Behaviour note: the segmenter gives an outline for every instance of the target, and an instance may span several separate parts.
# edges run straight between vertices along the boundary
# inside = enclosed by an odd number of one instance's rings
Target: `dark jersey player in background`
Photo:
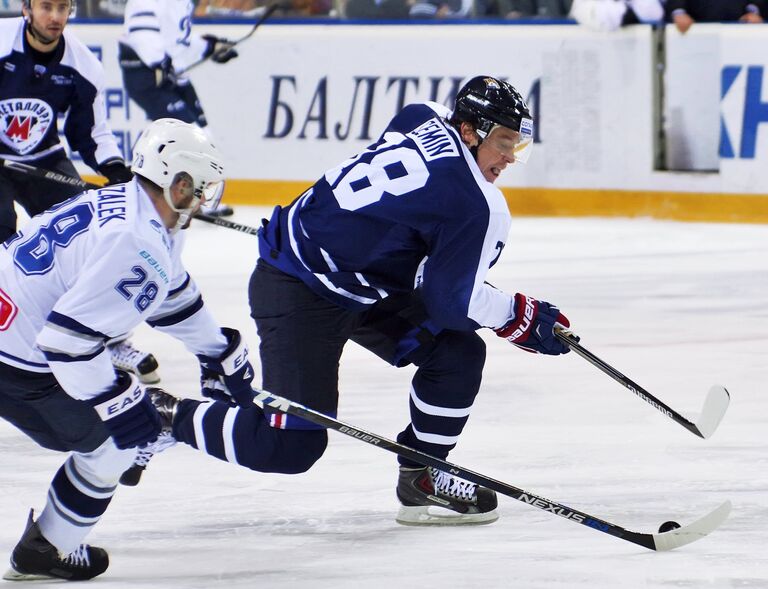
[[[569,351],[553,335],[554,326],[570,324],[554,305],[520,294],[510,295],[484,282],[504,246],[511,221],[505,199],[494,183],[507,165],[527,158],[533,135],[533,121],[525,101],[510,84],[492,77],[475,77],[458,92],[453,112],[435,103],[409,105],[393,119],[377,143],[334,168],[285,209],[278,206],[260,233],[260,258],[250,281],[250,307],[258,328],[264,388],[335,417],[338,398],[338,366],[344,345],[351,339],[395,366],[417,365],[410,392],[411,421],[398,437],[399,442],[443,459],[457,443],[479,389],[485,358],[485,343],[475,331],[485,326],[527,351],[557,355]],[[264,413],[253,405],[250,387],[228,380],[231,405],[152,396],[162,415],[171,419],[174,437],[217,457],[261,471],[297,473],[309,469],[327,447],[327,432],[292,416]],[[494,492],[401,457],[397,495],[402,505],[396,520],[407,525],[485,523],[498,519]]]
[[[107,121],[103,95],[104,75],[102,66],[87,47],[65,29],[73,5],[71,0],[25,0],[22,8],[23,18],[0,18],[0,158],[24,163],[72,176],[78,175],[59,140],[57,120],[60,115],[67,115],[64,133],[71,148],[79,153],[87,165],[107,178],[110,183],[127,182],[131,177]],[[81,191],[78,187],[59,184],[22,175],[11,170],[0,169],[0,243],[16,232],[15,200],[32,217]]]

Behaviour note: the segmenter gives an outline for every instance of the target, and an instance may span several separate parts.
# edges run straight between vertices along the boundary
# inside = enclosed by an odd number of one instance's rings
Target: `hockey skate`
[[[495,492],[431,467],[420,467],[412,468],[401,466],[397,490],[397,497],[402,505],[396,519],[398,523],[406,525],[471,525],[492,523],[499,518],[496,511],[497,499]]]
[[[4,574],[3,579],[17,581],[38,580],[55,578],[74,581],[91,579],[103,573],[110,566],[107,552],[101,548],[81,544],[73,553],[62,557],[56,548],[42,534],[37,523],[33,520],[34,510],[30,510],[27,526],[21,539],[12,552],[10,569]]]
[[[160,415],[162,429],[156,440],[139,449],[133,464],[121,476],[119,482],[126,486],[136,486],[140,481],[142,475],[152,457],[176,444],[176,441],[172,434],[172,425],[180,399],[173,396],[159,388],[150,387],[145,390]]]
[[[126,371],[135,374],[141,383],[146,384],[155,384],[161,381],[157,371],[159,366],[157,361],[152,354],[143,352],[134,347],[130,341],[126,339],[121,341],[107,344],[107,348],[110,353],[113,366],[118,369]]]

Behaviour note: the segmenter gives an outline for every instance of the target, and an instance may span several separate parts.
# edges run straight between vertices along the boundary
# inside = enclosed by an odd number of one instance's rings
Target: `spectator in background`
[[[570,16],[580,24],[597,31],[613,31],[623,26],[642,23],[647,24],[654,24],[662,22],[664,18],[664,10],[660,0],[573,0]]]
[[[567,17],[571,11],[572,0],[497,0],[498,15],[508,19],[531,18],[550,18],[554,19]]]
[[[344,6],[344,17],[352,19],[405,19],[409,18],[409,11],[413,0],[347,0]]]
[[[417,0],[411,4],[409,11],[409,17],[413,19],[434,19],[457,18],[467,18],[473,15],[473,0]]]
[[[766,9],[765,0],[667,0],[666,7],[669,19],[682,34],[686,33],[694,22],[726,22],[763,23]]]

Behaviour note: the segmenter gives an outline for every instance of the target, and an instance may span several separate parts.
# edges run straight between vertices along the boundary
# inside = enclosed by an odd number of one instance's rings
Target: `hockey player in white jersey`
[[[510,295],[485,282],[486,275],[501,253],[512,221],[504,197],[494,182],[508,165],[527,158],[533,139],[533,119],[523,99],[511,84],[483,75],[470,80],[458,93],[453,112],[435,103],[409,105],[396,116],[376,143],[328,172],[288,207],[277,207],[259,234],[260,258],[249,285],[250,306],[259,334],[264,389],[335,417],[337,411],[339,362],[345,343],[351,339],[395,366],[417,365],[410,392],[411,421],[398,437],[399,442],[444,460],[457,443],[480,387],[486,346],[476,331],[485,326],[526,351],[555,355],[569,352],[554,336],[555,325],[570,326],[555,305],[521,294]],[[164,394],[158,410],[172,421],[173,437],[220,458],[260,471],[295,473],[307,471],[326,449],[327,431],[293,416],[254,408],[249,395],[229,392],[239,407],[228,406],[223,389],[220,402],[178,401]],[[396,520],[405,524],[480,524],[497,519],[495,492],[401,457],[396,494],[402,506]]]
[[[23,18],[0,19],[0,114],[0,158],[23,163],[77,177],[77,172],[59,139],[57,122],[60,116],[67,115],[63,130],[71,148],[80,153],[85,163],[108,179],[108,184],[127,182],[131,177],[107,121],[104,94],[104,72],[101,64],[89,49],[65,27],[74,8],[72,0],[26,0],[22,6]],[[0,171],[0,243],[16,232],[17,219],[13,202],[19,203],[31,217],[80,192],[81,188],[19,173],[3,167]],[[145,382],[158,382],[157,362],[153,355],[139,351],[127,338],[110,342],[109,349],[116,366],[136,373]]]
[[[199,36],[192,31],[192,18],[194,6],[191,0],[128,0],[125,5],[123,34],[119,43],[119,60],[127,95],[142,108],[150,120],[167,117],[198,124],[201,128],[207,128],[207,120],[195,89],[190,79],[181,72],[197,61],[208,58],[215,63],[226,63],[238,55],[231,41],[211,35]],[[207,215],[224,216],[232,214],[232,208],[221,204],[218,208],[207,206],[202,209]]]
[[[0,249],[0,415],[45,448],[70,453],[50,484],[46,505],[36,522],[31,512],[26,529],[11,558],[11,568],[4,577],[16,580],[39,576],[79,580],[102,574],[109,564],[106,551],[81,543],[108,507],[122,472],[133,462],[139,447],[151,442],[157,447],[174,440],[161,434],[161,420],[143,387],[128,373],[114,370],[104,343],[144,322],[181,340],[190,351],[207,360],[208,374],[238,372],[238,380],[251,389],[241,370],[252,371],[242,339],[235,330],[220,329],[203,302],[200,292],[181,264],[182,230],[202,203],[216,198],[223,182],[223,166],[215,147],[198,127],[167,118],[151,124],[134,147],[133,181],[80,194],[34,218]],[[235,357],[239,368],[231,368]]]

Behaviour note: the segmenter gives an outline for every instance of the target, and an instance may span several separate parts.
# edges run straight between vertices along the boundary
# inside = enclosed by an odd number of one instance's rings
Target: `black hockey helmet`
[[[455,124],[462,122],[472,123],[482,140],[486,137],[495,126],[499,125],[520,133],[521,139],[521,148],[515,159],[525,161],[527,154],[521,151],[527,151],[523,146],[529,147],[533,138],[533,118],[527,105],[521,94],[509,83],[490,76],[477,76],[468,81],[459,91],[456,98],[451,122]]]

